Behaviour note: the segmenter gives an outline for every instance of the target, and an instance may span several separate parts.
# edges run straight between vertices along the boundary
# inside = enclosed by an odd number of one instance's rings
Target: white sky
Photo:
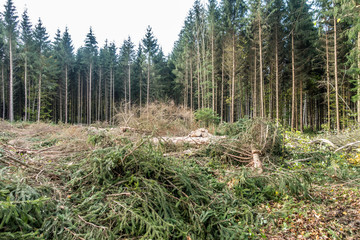
[[[19,17],[19,21],[21,21],[21,16],[26,6],[33,26],[37,24],[39,16],[40,17],[52,41],[58,27],[62,33],[67,25],[73,41],[74,47],[77,48],[83,45],[90,26],[92,26],[99,47],[103,47],[106,38],[111,42],[115,42],[117,47],[120,47],[125,39],[130,36],[136,47],[144,36],[148,25],[152,27],[153,32],[163,50],[166,55],[170,53],[184,23],[186,17],[195,0],[103,0],[99,1],[93,0],[13,0],[15,6]],[[5,9],[2,5],[1,12]]]

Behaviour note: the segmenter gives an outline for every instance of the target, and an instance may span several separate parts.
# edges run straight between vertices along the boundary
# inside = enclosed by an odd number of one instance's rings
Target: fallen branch
[[[334,153],[335,153],[345,148],[352,147],[354,145],[360,144],[360,141],[355,141],[357,142],[350,143],[343,146],[335,150]]]
[[[315,143],[320,143],[318,142],[322,143],[325,143],[329,145],[334,148],[338,147],[333,143],[330,141],[326,139],[317,139],[315,140],[314,140],[308,143],[310,144]]]

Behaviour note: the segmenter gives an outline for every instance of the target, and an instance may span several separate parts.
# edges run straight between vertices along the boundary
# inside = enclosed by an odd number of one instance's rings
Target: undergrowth
[[[347,186],[358,191],[360,170],[355,161],[358,155],[347,151],[334,152],[332,148],[319,144],[308,144],[311,138],[295,133],[287,133],[271,123],[244,120],[234,125],[222,124],[217,131],[222,134],[229,132],[228,139],[205,146],[190,156],[164,157],[164,147],[155,145],[146,138],[135,140],[120,136],[116,137],[107,132],[90,131],[84,141],[91,146],[91,150],[73,157],[67,157],[40,172],[33,172],[28,169],[6,165],[0,150],[0,190],[0,239],[188,239],[251,239],[270,238],[274,235],[289,234],[291,227],[295,229],[296,221],[311,222],[315,226],[318,222],[309,220],[306,216],[318,216],[318,211],[323,210],[323,204],[332,204],[339,199],[343,199],[344,193],[324,198],[327,188],[336,189]],[[264,172],[258,173],[246,165],[232,160],[222,154],[226,144],[240,146],[261,148]],[[340,223],[334,223],[329,220],[333,224],[324,234],[337,237],[356,236],[357,232],[349,227],[346,233],[337,234],[334,230]],[[51,144],[45,144],[45,148],[54,144],[59,144],[62,140],[52,140]],[[333,208],[346,213],[352,209]],[[355,221],[353,217],[348,219],[349,226]],[[346,194],[353,194],[350,189]]]

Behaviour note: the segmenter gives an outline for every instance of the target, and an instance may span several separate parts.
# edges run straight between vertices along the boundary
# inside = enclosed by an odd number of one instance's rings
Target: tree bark
[[[255,119],[257,116],[257,52],[256,43],[254,47],[255,48],[254,51],[254,91],[253,100],[254,110],[252,111],[254,111],[253,115]]]
[[[150,53],[147,54],[149,54],[148,57],[148,67],[147,71],[148,69],[147,74],[147,105],[146,103],[147,111],[147,118],[149,118],[149,98],[150,94],[149,96],[150,86]]]
[[[331,121],[330,96],[330,77],[329,60],[329,45],[328,38],[328,34],[327,30],[325,34],[326,52],[326,69],[327,87],[327,120],[328,130],[330,130],[331,125]]]
[[[357,119],[359,124],[360,122],[360,72],[358,75],[357,81],[358,79],[358,86],[357,93],[358,97],[357,104],[357,112],[358,114]],[[358,32],[357,46],[358,54],[358,69],[360,69],[360,32]]]
[[[338,80],[338,73],[337,54],[337,18],[335,14],[334,16],[334,67],[335,85],[335,90],[336,98],[335,96],[336,104],[336,121],[337,131],[340,132],[340,128],[339,103],[339,99]]]
[[[259,61],[260,65],[259,68],[260,78],[260,114],[261,118],[263,118],[265,117],[264,104],[264,100],[263,77],[263,72],[262,55],[262,29],[260,21],[260,15],[259,17],[259,21],[258,25],[259,29]]]
[[[214,56],[214,31],[213,29],[211,36],[211,51],[212,67],[212,108],[214,112],[216,111],[215,106],[215,66],[214,61],[215,63]]]
[[[293,28],[291,35],[291,42],[292,60],[292,110],[291,125],[291,129],[294,130],[295,128],[295,57],[294,40],[294,30]]]
[[[65,121],[65,125],[68,121],[68,67],[66,64],[65,69]]]
[[[99,74],[99,90],[98,97],[99,95],[98,102],[98,109],[97,120],[100,121],[101,121],[101,107],[102,91],[101,85],[102,79],[102,70],[100,67]]]
[[[220,108],[221,116],[221,122],[223,122],[224,118],[224,68],[225,62],[224,64],[225,59],[224,61],[225,55],[225,50],[223,50],[222,59],[222,72],[221,89],[221,104]]]
[[[92,85],[92,63],[90,63],[89,68],[89,86],[88,93],[89,91],[88,104],[88,125],[90,125],[92,121],[92,107],[91,109],[92,105],[92,93],[91,89]]]
[[[80,124],[81,120],[81,86],[80,71],[78,74],[78,122],[77,120],[78,124]]]
[[[41,105],[41,90],[42,78],[42,74],[40,69],[40,71],[38,83],[38,102],[37,117],[37,122],[40,122]]]
[[[5,107],[6,109],[5,98],[5,84],[4,80],[5,82],[4,75],[4,64],[2,61],[2,71],[1,75],[2,79],[2,118],[5,119],[5,109],[6,111]]]
[[[233,33],[232,46],[232,76],[231,93],[231,106],[230,119],[230,123],[233,123],[234,121],[234,115],[235,111],[234,107],[235,103],[235,64],[235,33]]]
[[[24,106],[25,108],[24,121],[27,121],[27,104],[28,100],[27,89],[27,56],[25,56],[24,77],[24,86],[25,100],[25,104]]]
[[[131,110],[131,64],[129,63],[128,75],[129,83],[128,81],[129,87],[128,85],[129,91],[129,113]]]
[[[279,120],[279,68],[278,51],[278,27],[276,24],[275,35],[275,63],[276,81],[276,116],[276,120],[278,126]]]
[[[12,39],[10,35],[9,42],[9,53],[10,75],[9,98],[9,116],[10,122],[13,122],[14,120],[13,101],[13,61],[12,44]]]

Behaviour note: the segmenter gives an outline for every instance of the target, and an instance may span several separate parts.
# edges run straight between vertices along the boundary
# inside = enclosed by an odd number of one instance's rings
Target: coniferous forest
[[[0,14],[0,240],[59,240],[178,239],[184,240],[273,239],[360,239],[360,0],[195,0],[185,19],[181,30],[170,54],[164,53],[151,26],[147,27],[140,42],[133,42],[130,35],[119,47],[112,41],[98,42],[95,28],[90,27],[81,47],[75,49],[70,28],[58,29],[53,40],[43,21],[31,22],[31,12],[17,13],[16,0],[6,0]],[[115,31],[122,31],[119,23]]]
[[[356,0],[332,1],[316,0],[312,1],[278,0],[271,1],[245,0],[223,1],[209,0],[206,4],[196,1],[190,10],[171,54],[165,56],[150,26],[145,30],[141,43],[133,43],[130,36],[120,47],[111,42],[100,43],[96,42],[96,33],[90,28],[84,39],[84,46],[74,50],[69,29],[58,30],[54,39],[50,39],[44,24],[41,19],[31,24],[27,10],[19,16],[12,1],[7,1],[2,11],[1,26],[1,115],[3,119],[32,121],[47,120],[54,122],[75,123],[111,122],[116,112],[121,108],[125,111],[134,105],[146,107],[150,102],[171,100],[193,110],[205,108],[210,108],[220,116],[222,121],[234,122],[239,119],[260,117],[280,120],[282,124],[298,130],[310,129],[317,130],[323,128],[339,130],[360,121],[359,78],[359,4]]]

